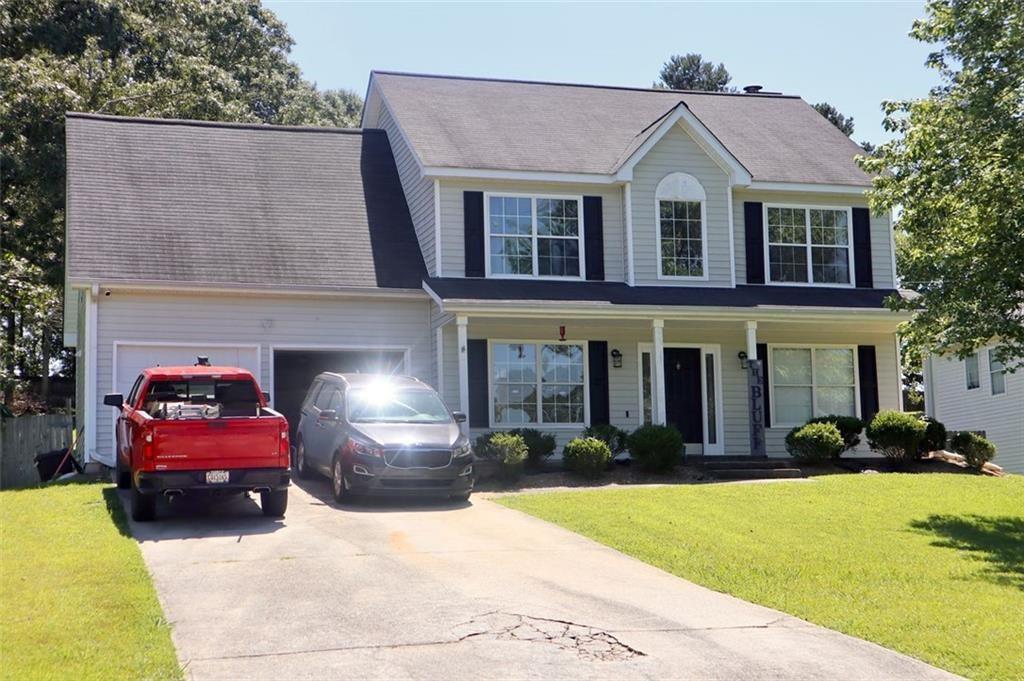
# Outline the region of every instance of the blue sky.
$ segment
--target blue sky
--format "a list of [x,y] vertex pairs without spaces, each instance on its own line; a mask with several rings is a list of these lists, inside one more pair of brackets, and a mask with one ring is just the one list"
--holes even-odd
[[265,4],[286,22],[296,43],[292,56],[307,77],[323,88],[348,88],[364,94],[369,71],[375,69],[649,87],[663,63],[671,54],[693,52],[726,65],[736,86],[757,83],[769,89],[802,96],[808,102],[828,101],[855,119],[854,140],[878,143],[890,137],[881,128],[880,101],[924,96],[937,79],[934,72],[922,66],[930,47],[907,37],[913,20],[923,15],[923,2],[743,3],[522,3],[518,4],[309,2],[296,0],[271,0]]

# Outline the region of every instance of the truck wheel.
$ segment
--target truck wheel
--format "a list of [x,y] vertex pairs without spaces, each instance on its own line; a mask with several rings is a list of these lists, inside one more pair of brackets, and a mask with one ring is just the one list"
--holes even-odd
[[115,466],[115,477],[116,487],[119,489],[129,489],[131,486],[131,473],[129,469],[124,468],[118,457]]
[[332,490],[335,501],[340,503],[346,501],[349,495],[345,485],[342,460],[340,456],[336,456],[333,461],[331,471]]
[[284,516],[287,508],[288,498],[288,493],[287,489],[261,492],[261,507],[263,515],[268,517],[279,518]]
[[310,477],[310,470],[306,461],[304,444],[302,440],[300,439],[296,447],[295,456],[295,467],[298,477],[305,479]]
[[155,516],[156,495],[150,495],[142,494],[136,486],[132,485],[131,502],[131,516],[134,521],[141,522],[149,522],[154,520]]

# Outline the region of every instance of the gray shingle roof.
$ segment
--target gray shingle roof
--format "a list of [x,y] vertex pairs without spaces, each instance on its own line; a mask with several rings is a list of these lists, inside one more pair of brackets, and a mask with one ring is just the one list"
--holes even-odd
[[866,185],[871,181],[853,160],[862,150],[801,99],[793,96],[708,93],[374,72],[372,76],[424,166],[436,167],[611,174],[649,127],[682,101],[758,181]]
[[378,287],[419,289],[425,269],[386,135],[382,131],[300,128],[113,117],[69,113],[67,119],[67,272],[70,279],[186,282],[208,284],[314,288]]

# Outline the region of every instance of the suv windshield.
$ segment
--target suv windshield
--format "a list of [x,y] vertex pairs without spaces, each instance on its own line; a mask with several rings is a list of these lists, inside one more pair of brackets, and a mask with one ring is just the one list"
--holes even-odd
[[384,387],[352,389],[348,393],[348,419],[352,422],[443,423],[450,422],[451,418],[447,409],[435,392],[421,389],[394,389],[390,390]]

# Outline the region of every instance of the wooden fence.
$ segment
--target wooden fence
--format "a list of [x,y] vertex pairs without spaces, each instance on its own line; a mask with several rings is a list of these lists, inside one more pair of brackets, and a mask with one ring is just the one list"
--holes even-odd
[[0,418],[0,490],[33,485],[40,481],[34,466],[34,458],[36,454],[70,446],[72,439],[72,416],[56,414],[30,415],[8,418]]

